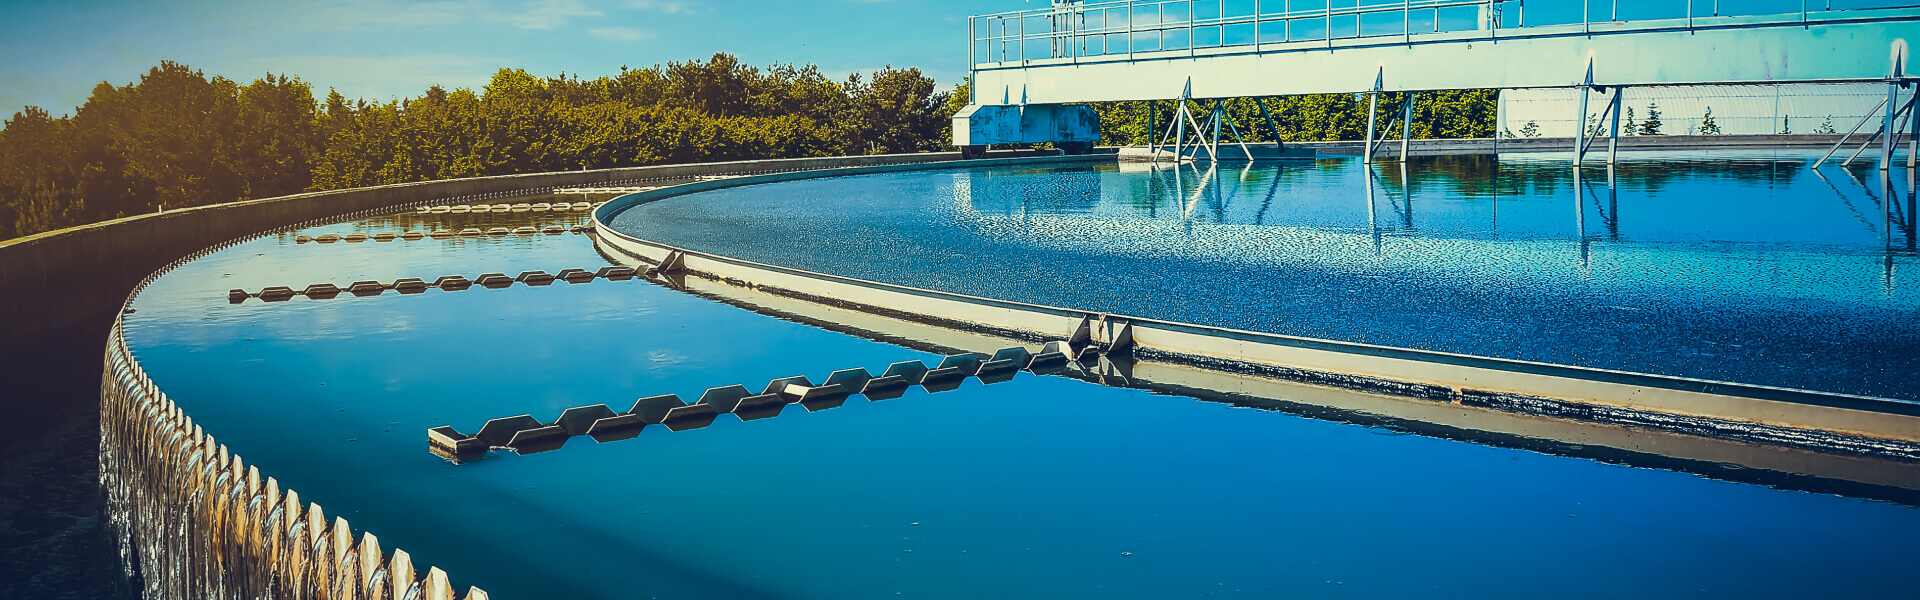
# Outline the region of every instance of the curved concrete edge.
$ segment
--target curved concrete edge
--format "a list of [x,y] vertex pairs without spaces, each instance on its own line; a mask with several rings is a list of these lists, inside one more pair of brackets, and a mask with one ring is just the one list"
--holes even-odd
[[[514,175],[414,183],[301,194],[139,215],[0,241],[0,288],[16,292],[0,296],[0,322],[6,322],[9,334],[0,339],[0,360],[22,393],[0,400],[0,421],[22,423],[81,411],[81,400],[99,408],[101,484],[126,575],[138,570],[149,590],[274,590],[274,597],[302,598],[385,593],[378,597],[455,597],[443,571],[415,572],[404,551],[382,556],[371,534],[355,543],[344,520],[305,526],[296,502],[282,507],[265,499],[277,493],[277,481],[263,488],[208,487],[238,480],[238,459],[219,463],[233,473],[204,470],[210,481],[152,474],[157,466],[207,464],[214,442],[154,386],[125,347],[119,320],[139,291],[172,268],[234,244],[302,226],[387,213],[430,202],[490,199],[545,192],[564,186],[587,186],[810,169],[952,160],[959,152],[765,160]],[[360,567],[350,578],[341,570],[334,590],[314,575],[325,542],[337,551],[328,568]],[[203,565],[216,547],[236,551],[228,568],[183,568],[186,564]],[[299,544],[293,528],[311,535],[311,545]],[[188,519],[187,533],[163,526]],[[241,574],[277,576],[235,583]],[[485,599],[485,592],[471,588],[465,598]],[[290,528],[287,537],[273,535],[280,526]],[[107,341],[104,365],[98,340]],[[84,277],[83,285],[72,284],[77,273]]]
[[[1829,493],[1920,506],[1920,462],[1851,454],[1841,454],[1593,420],[1371,392],[1304,382],[1263,373],[1227,370],[1136,355],[1132,365],[1124,365],[1125,359],[1068,363],[1056,374],[1102,385],[1128,387],[1311,418],[1387,428],[1441,438],[1635,466],[1688,472],[1709,478],[1819,493]],[[843,307],[765,287],[749,288],[722,281],[693,277],[678,280],[679,291],[779,318],[940,355],[981,352],[1031,341],[979,331],[970,331]],[[623,255],[608,254],[608,260],[634,262]]]
[[[1314,383],[1458,404],[1471,401],[1493,406],[1541,407],[1530,398],[1646,414],[1712,420],[1729,432],[1749,425],[1819,433],[1802,441],[1826,451],[1849,453],[1864,449],[1894,448],[1893,457],[1920,461],[1920,403],[1880,398],[1653,375],[1278,335],[1006,301],[883,283],[759,263],[673,247],[628,235],[606,225],[615,215],[640,204],[715,189],[813,178],[919,169],[984,166],[997,161],[960,161],[864,169],[843,169],[758,176],[664,188],[615,198],[594,211],[597,244],[654,265],[673,255],[685,270],[698,276],[861,311],[1035,341],[1080,334],[1102,343],[1130,341],[1141,354],[1205,366],[1252,372],[1284,372]],[[1663,419],[1645,418],[1637,426],[1660,427]],[[1705,435],[1714,435],[1712,429],[1681,427]],[[1861,445],[1843,438],[1864,438]],[[1570,417],[1581,411],[1558,411]]]

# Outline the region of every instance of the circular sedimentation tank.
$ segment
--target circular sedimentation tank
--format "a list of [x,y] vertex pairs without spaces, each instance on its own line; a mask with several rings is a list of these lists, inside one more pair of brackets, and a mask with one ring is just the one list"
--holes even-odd
[[[1911,586],[1903,558],[1919,548],[1920,502],[1884,458],[1834,458],[1879,473],[1879,478],[1736,466],[1758,454],[1816,462],[1815,454],[1639,430],[1633,448],[1614,447],[1619,426],[1573,423],[1240,374],[1225,379],[1120,353],[1119,329],[1047,344],[784,295],[778,283],[710,280],[682,257],[645,263],[582,235],[528,240],[482,233],[587,231],[596,215],[552,196],[493,197],[488,212],[412,211],[302,228],[216,250],[165,273],[132,300],[122,328],[131,354],[182,411],[283,484],[454,577],[500,598],[757,597],[1178,597],[1211,595],[1507,597],[1573,589],[1598,597],[1736,595],[1896,596]],[[927,169],[732,187],[669,197],[601,215],[615,232],[689,250],[840,277],[1096,312],[1371,344],[1901,398],[1916,295],[1899,275],[1916,260],[1854,220],[1865,192],[1839,185],[1839,197],[1805,169],[1801,152],[1659,155],[1618,166],[1612,189],[1575,179],[1563,160],[1441,157],[1368,167],[1347,156],[1303,163],[1157,168],[1083,162]],[[324,248],[298,243],[299,236],[389,236],[421,231],[432,240]],[[481,447],[452,461],[430,452],[427,432],[446,428]],[[296,402],[262,399],[262,381]],[[315,302],[323,283],[340,297]]]

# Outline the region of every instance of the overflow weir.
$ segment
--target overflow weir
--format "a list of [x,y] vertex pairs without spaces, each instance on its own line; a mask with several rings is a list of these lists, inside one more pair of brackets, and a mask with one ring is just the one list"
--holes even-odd
[[[1559,441],[1569,446],[1598,445],[1628,453],[1648,452],[1647,438],[1635,439],[1634,431],[1670,434],[1654,453],[1672,460],[1737,464],[1784,473],[1817,473],[1832,480],[1881,487],[1878,497],[1911,497],[1920,487],[1920,402],[1598,369],[1279,335],[983,298],[813,272],[695,251],[635,237],[607,225],[622,211],[650,202],[715,189],[853,174],[837,170],[830,173],[785,173],[688,184],[622,196],[595,210],[596,242],[611,260],[640,267],[672,261],[671,285],[778,312],[813,316],[809,321],[872,323],[882,339],[925,338],[936,328],[963,339],[944,347],[973,352],[989,351],[1006,341],[1032,343],[1063,338],[1130,345],[1132,360],[1114,364],[1112,382],[1202,397],[1318,398],[1326,404],[1444,428]],[[875,167],[857,172],[887,172],[909,167]]]
[[[0,242],[0,288],[34,291],[0,299],[0,316],[10,328],[0,348],[17,393],[0,403],[0,418],[20,425],[14,448],[33,447],[60,460],[77,459],[99,466],[100,526],[117,545],[118,567],[51,563],[72,555],[35,550],[48,564],[28,558],[22,572],[46,574],[84,572],[121,580],[107,587],[128,587],[144,598],[486,598],[478,588],[456,595],[448,573],[414,564],[405,552],[384,549],[369,531],[356,535],[342,518],[333,519],[229,452],[149,379],[121,337],[120,317],[143,288],[174,268],[250,240],[312,226],[448,206],[565,192],[590,194],[766,172],[954,160],[958,152],[911,155],[788,159],[642,167],[474,178],[319,192],[144,214]],[[10,488],[8,503],[32,495]],[[74,273],[88,273],[84,285],[73,285]],[[1006,152],[1003,156],[1033,156],[1034,152]]]

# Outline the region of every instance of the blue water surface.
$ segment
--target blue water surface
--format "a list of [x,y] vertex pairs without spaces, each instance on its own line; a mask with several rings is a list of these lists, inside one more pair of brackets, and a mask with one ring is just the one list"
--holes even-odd
[[[547,421],[568,407],[605,402],[621,410],[636,397],[740,383],[753,388],[772,378],[933,358],[922,352],[768,317],[640,280],[263,303],[228,304],[227,289],[375,280],[604,265],[583,235],[296,245],[289,234],[237,245],[173,270],[138,297],[125,323],[130,347],[154,379],[205,429],[268,475],[416,559],[501,598],[1404,598],[1907,598],[1919,583],[1920,510],[1891,503],[1776,489],[1417,435],[1024,373],[1011,382],[873,402],[856,397],[842,407],[813,414],[791,405],[777,418],[746,422],[724,415],[712,427],[675,433],[651,426],[633,440],[601,444],[578,437],[557,451],[452,464],[427,452],[424,430],[446,424],[470,432],[487,419],[525,413]],[[578,222],[578,215],[408,215],[310,228],[305,234]],[[977,252],[972,280],[983,286],[1015,260]],[[1128,280],[1088,269],[1084,288],[1126,293]],[[894,215],[925,214],[903,187]],[[1084,247],[1121,243],[1112,231],[1085,235]],[[963,172],[938,176],[1018,179],[1025,175]],[[1002,208],[996,218],[1044,220]],[[1096,171],[1071,175],[1098,181],[1118,174]],[[1031,265],[1035,274],[1071,265]]]
[[1416,157],[1407,163],[1362,164],[1356,157],[1248,165],[1008,167],[891,173],[739,187],[668,198],[619,213],[611,225],[645,239],[762,262],[899,284],[1017,301],[1265,332],[1628,371],[1920,400],[1920,286],[1916,266],[1912,180],[1899,169],[1885,183],[1874,168],[1810,170],[1807,151],[1637,153],[1617,167],[1572,168],[1564,155]]

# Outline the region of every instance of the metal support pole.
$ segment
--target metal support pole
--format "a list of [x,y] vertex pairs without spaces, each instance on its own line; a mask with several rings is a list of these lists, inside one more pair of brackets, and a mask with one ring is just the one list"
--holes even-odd
[[1249,162],[1250,169],[1254,159],[1242,133],[1238,130],[1237,125],[1232,118],[1231,114],[1223,111],[1222,116],[1243,153]]
[[[1906,166],[1911,170],[1916,167],[1916,154],[1920,154],[1920,112],[1909,110],[1909,122],[1911,126],[1911,131],[1908,138],[1908,150],[1909,154]],[[1920,90],[1916,90],[1915,98],[1920,100]],[[1914,182],[1911,171],[1909,177],[1910,185]],[[1910,98],[1909,105],[1913,104],[1917,101]]]
[[1585,121],[1588,107],[1588,99],[1591,87],[1583,85],[1577,88],[1579,95],[1578,107],[1579,111],[1576,121],[1575,156],[1573,161],[1575,166],[1581,166],[1586,146],[1586,137],[1587,133]]
[[1612,165],[1616,163],[1617,150],[1621,124],[1621,106],[1624,87],[1614,87],[1610,108],[1611,116],[1610,135],[1608,149],[1607,164]]
[[1257,97],[1256,102],[1268,127],[1271,138],[1277,147],[1284,148],[1284,144],[1281,140],[1281,136],[1277,128],[1276,123],[1269,110],[1264,102],[1264,98]]
[[1210,156],[1217,156],[1217,151],[1220,141],[1222,114],[1222,106],[1220,100],[1215,100],[1212,113],[1210,116],[1211,134],[1211,142],[1209,148]]
[[1149,129],[1149,146],[1150,156],[1157,156],[1157,149],[1159,138],[1157,123],[1157,101],[1149,100],[1148,105]]
[[1373,156],[1374,138],[1378,96],[1379,92],[1375,91],[1369,92],[1369,109],[1363,160],[1363,164],[1369,164],[1373,162]]
[[1183,102],[1183,111],[1189,123],[1193,124],[1197,139],[1201,137],[1201,141],[1196,146],[1207,148],[1209,155],[1209,159],[1217,162],[1217,157],[1211,147],[1207,146],[1204,142],[1205,128],[1201,126],[1193,116],[1190,110],[1187,110]]
[[1811,168],[1818,168],[1847,142],[1867,122],[1882,108],[1886,106],[1886,102],[1884,99],[1881,104],[1867,113],[1852,129],[1839,140],[1834,145],[1823,157],[1815,162]]
[[1494,91],[1496,95],[1495,102],[1496,113],[1495,126],[1494,150],[1496,158],[1500,150],[1500,146],[1503,139],[1506,127],[1506,119],[1504,107],[1502,102],[1504,90],[1498,89]]
[[[1159,161],[1158,146],[1166,145],[1166,141],[1174,135],[1175,131],[1175,126],[1180,123],[1176,109],[1176,114],[1166,130],[1158,134],[1154,139],[1158,141],[1150,149],[1150,153],[1153,158],[1153,162]],[[1178,161],[1178,155],[1176,150],[1176,164]]]
[[[1883,123],[1882,128],[1871,135],[1847,160],[1843,162],[1843,166],[1849,166],[1853,160],[1858,158],[1874,141],[1881,140],[1883,135],[1892,138],[1898,135],[1898,130],[1888,130]],[[1897,121],[1914,106],[1911,98],[1907,105],[1896,109],[1891,106],[1887,109],[1893,121]],[[1883,146],[1889,142],[1883,139]]]
[[1404,162],[1409,154],[1411,123],[1413,112],[1413,103],[1415,96],[1415,92],[1407,92],[1404,97],[1402,122],[1403,128],[1399,160]]
[[1174,117],[1176,122],[1175,126],[1176,134],[1174,139],[1175,143],[1175,162],[1185,159],[1183,144],[1185,135],[1185,121],[1183,117],[1187,116],[1187,102],[1184,95],[1179,101]]
[[1888,107],[1883,126],[1884,136],[1882,140],[1882,154],[1879,169],[1886,172],[1890,167],[1893,155],[1894,141],[1898,134],[1895,121],[1896,117],[1894,107],[1898,102],[1899,85],[1895,82],[1888,82]]

